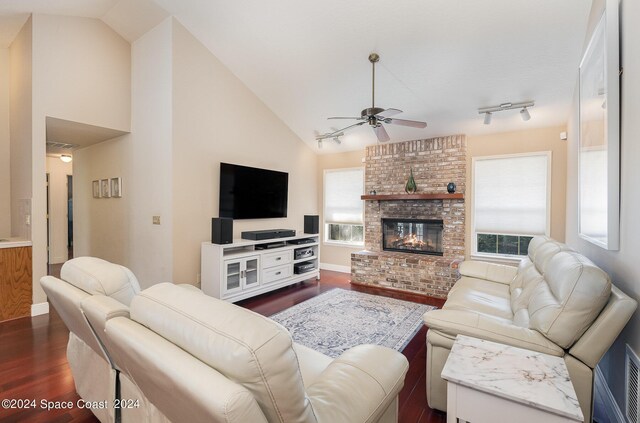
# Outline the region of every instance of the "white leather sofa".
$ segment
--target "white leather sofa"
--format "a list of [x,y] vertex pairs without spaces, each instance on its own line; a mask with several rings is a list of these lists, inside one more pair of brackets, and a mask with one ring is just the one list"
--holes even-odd
[[[123,315],[128,315],[128,306],[133,298],[140,290],[138,281],[129,269],[97,258],[89,257],[80,257],[67,261],[61,268],[61,279],[50,276],[46,276],[41,279],[41,284],[50,301],[70,331],[67,349],[67,357],[74,380],[77,393],[84,399],[91,402],[108,400],[111,404],[116,397],[116,374],[108,354],[95,335],[93,330],[86,320],[81,308],[82,301],[94,295],[102,295],[117,304]],[[92,411],[102,423],[115,422],[115,413],[112,407],[96,409]]]
[[[117,274],[125,268],[102,261],[74,259],[66,264],[61,279],[46,277],[41,282],[52,302],[71,330],[68,356],[79,395],[86,400],[98,401],[119,398],[125,400],[119,416],[122,422],[181,422],[185,421],[238,422],[397,422],[398,408],[397,396],[404,383],[408,362],[402,354],[384,347],[365,345],[354,348],[334,359],[293,342],[287,330],[272,320],[237,306],[206,296],[198,288],[163,283],[140,292],[132,287],[125,302],[118,294],[129,291],[122,286],[117,292],[111,289],[121,277]],[[93,410],[102,422],[113,421],[115,414],[111,408],[105,411]],[[112,272],[105,271],[111,265]]]
[[585,257],[565,245],[545,237],[534,237],[529,245],[528,256],[521,261],[518,268],[478,261],[464,261],[459,268],[461,277],[452,288],[442,309],[428,312],[424,315],[424,322],[429,328],[427,335],[427,399],[430,407],[446,411],[446,382],[441,377],[441,372],[457,335],[461,334],[563,357],[568,369],[586,421],[591,422],[593,388],[593,370],[627,323],[637,306],[636,302],[612,285],[608,275]]

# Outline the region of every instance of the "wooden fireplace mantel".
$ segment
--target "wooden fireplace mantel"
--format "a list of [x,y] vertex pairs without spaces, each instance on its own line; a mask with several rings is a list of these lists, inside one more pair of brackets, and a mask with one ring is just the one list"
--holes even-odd
[[370,195],[362,195],[360,199],[365,200],[388,201],[396,200],[437,200],[460,199],[464,199],[464,193],[455,193],[451,194],[447,193],[422,193],[420,194],[392,194]]

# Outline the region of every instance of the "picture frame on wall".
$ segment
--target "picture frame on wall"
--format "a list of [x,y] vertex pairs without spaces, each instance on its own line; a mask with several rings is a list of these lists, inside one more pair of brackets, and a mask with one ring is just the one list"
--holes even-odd
[[115,178],[111,178],[110,183],[111,181],[111,196],[115,198],[121,198],[122,196],[122,180],[119,176]]
[[99,180],[95,180],[93,181],[92,182],[92,188],[93,198],[101,198],[100,182]]
[[584,239],[607,250],[619,250],[620,159],[620,67],[618,5],[617,0],[606,0],[604,12],[594,30],[579,67],[579,127],[578,166],[579,236]]
[[101,197],[104,198],[111,198],[110,183],[109,179],[103,179],[100,181],[101,189]]

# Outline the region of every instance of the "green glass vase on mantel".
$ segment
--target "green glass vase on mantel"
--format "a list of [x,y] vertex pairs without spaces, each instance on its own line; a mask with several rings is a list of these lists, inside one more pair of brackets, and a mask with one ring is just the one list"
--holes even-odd
[[416,192],[417,188],[415,180],[413,174],[412,168],[410,168],[410,175],[406,183],[405,188],[405,192],[408,194],[412,194]]

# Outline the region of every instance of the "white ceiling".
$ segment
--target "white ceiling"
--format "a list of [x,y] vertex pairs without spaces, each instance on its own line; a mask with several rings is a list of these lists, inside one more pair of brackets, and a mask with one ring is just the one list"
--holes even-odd
[[[173,15],[204,44],[303,140],[317,150],[314,135],[350,121],[326,121],[329,116],[356,116],[371,103],[371,68],[366,56],[374,51],[382,55],[377,70],[376,106],[398,108],[406,111],[397,118],[425,120],[430,124],[425,130],[386,125],[392,141],[462,133],[473,135],[565,124],[567,120],[592,0],[400,0],[392,2],[377,0],[272,1],[258,0],[152,0],[121,0],[2,0],[0,14],[33,11],[99,17],[130,41],[168,14]],[[530,121],[522,123],[517,110],[495,114],[491,126],[483,125],[476,108],[535,99]],[[355,150],[377,141],[373,133],[366,125],[347,132],[340,147],[327,142],[322,152]],[[153,10],[153,18],[149,20],[148,6]]]

